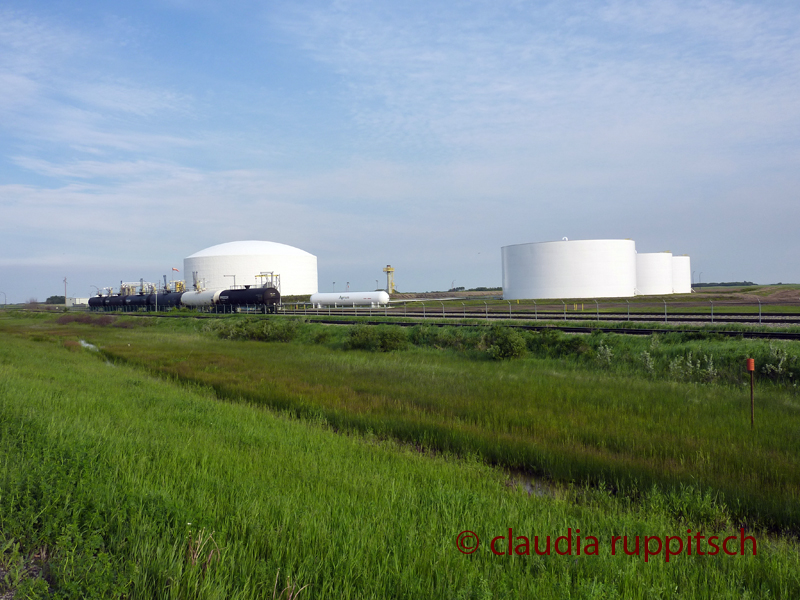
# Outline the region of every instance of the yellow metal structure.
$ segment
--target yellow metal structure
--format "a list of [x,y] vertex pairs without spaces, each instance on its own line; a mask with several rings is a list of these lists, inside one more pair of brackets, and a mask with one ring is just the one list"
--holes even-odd
[[394,274],[394,268],[391,267],[391,265],[387,265],[383,270],[387,275],[387,286],[386,291],[390,294],[395,293]]

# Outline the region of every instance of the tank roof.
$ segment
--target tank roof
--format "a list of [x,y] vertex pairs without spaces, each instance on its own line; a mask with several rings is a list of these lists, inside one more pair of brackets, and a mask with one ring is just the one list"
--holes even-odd
[[216,245],[197,252],[186,258],[192,258],[224,256],[278,255],[287,256],[314,256],[309,253],[301,249],[284,244],[267,241],[247,240],[249,241],[235,241]]

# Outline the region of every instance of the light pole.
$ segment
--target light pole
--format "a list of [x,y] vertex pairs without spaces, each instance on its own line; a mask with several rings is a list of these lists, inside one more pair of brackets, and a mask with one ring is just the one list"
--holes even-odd
[[376,280],[376,290],[378,290],[379,286],[379,282],[376,278],[375,282]]

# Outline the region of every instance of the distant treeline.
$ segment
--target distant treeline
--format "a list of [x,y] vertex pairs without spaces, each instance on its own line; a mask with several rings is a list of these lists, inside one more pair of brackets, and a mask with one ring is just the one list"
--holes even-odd
[[693,287],[731,287],[752,286],[757,284],[747,281],[740,282],[721,282],[717,283],[713,282],[707,283],[697,283],[693,284]]
[[462,287],[455,287],[448,290],[448,292],[455,292],[466,291],[471,292],[492,291],[502,291],[502,287],[479,287],[467,289],[465,291],[465,287],[461,286]]

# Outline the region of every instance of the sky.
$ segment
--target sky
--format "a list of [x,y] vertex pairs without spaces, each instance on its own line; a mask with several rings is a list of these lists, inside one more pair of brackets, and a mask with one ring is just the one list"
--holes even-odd
[[392,264],[399,292],[501,285],[501,246],[563,239],[633,238],[638,252],[668,251],[691,255],[695,281],[800,282],[800,5],[793,1],[478,1],[290,0],[218,2],[209,0],[55,1],[4,0],[0,7],[0,288],[9,304],[61,294],[83,297],[120,281],[155,281],[201,248],[236,240],[268,240],[298,247],[318,256],[319,290],[372,289],[385,283],[384,265]]

